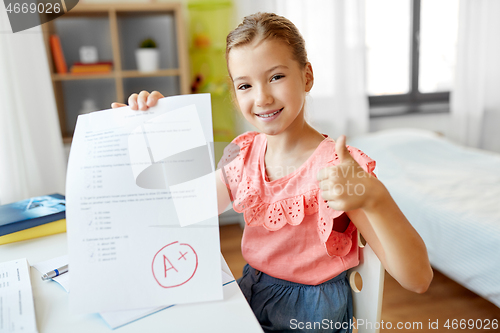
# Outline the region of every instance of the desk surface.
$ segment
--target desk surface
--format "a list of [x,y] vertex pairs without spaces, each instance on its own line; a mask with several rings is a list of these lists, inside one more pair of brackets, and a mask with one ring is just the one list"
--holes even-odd
[[[224,287],[224,300],[220,301],[192,304],[178,305],[158,312],[114,330],[121,333],[130,332],[249,332],[263,332],[247,303],[236,282],[232,282]],[[84,315],[76,315],[69,312],[69,296],[60,285],[51,281],[42,281],[39,272],[35,269],[31,269],[31,278],[38,331],[42,333],[47,332],[55,333],[60,332],[108,332],[112,331],[98,314]],[[66,233],[13,243],[0,246],[0,262],[8,261],[23,258],[27,258],[30,265],[46,260],[67,254],[67,248]]]

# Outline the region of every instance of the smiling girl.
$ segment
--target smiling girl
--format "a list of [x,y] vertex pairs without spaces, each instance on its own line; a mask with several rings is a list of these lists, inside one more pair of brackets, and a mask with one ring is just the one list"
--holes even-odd
[[[260,132],[247,132],[237,137],[227,149],[219,165],[217,181],[219,211],[223,211],[233,197],[234,210],[244,213],[246,224],[242,241],[242,254],[247,262],[239,285],[265,332],[300,331],[292,323],[326,321],[340,324],[314,330],[324,332],[350,332],[353,315],[351,292],[345,271],[359,264],[357,229],[362,234],[389,273],[406,289],[420,293],[428,288],[433,276],[424,242],[402,213],[384,186],[373,174],[375,162],[358,149],[346,146],[344,135],[335,141],[315,130],[304,118],[306,94],[313,88],[314,78],[312,67],[308,61],[304,40],[295,26],[285,18],[271,13],[258,13],[247,17],[227,37],[226,60],[238,108],[246,120]],[[132,109],[146,110],[163,97],[159,92],[143,92],[129,96],[129,104]],[[113,103],[114,108],[125,104]]]

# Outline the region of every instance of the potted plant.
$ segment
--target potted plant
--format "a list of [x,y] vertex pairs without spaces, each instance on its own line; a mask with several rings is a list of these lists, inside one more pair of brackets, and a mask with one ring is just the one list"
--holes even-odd
[[139,48],[135,52],[138,69],[141,72],[153,72],[159,70],[159,51],[156,47],[156,43],[152,38],[148,38],[140,43]]

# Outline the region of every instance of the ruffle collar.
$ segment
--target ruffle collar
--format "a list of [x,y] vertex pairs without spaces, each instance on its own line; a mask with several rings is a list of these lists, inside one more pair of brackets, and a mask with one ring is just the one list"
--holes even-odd
[[[231,191],[233,198],[233,207],[236,212],[243,213],[246,224],[251,227],[261,226],[271,231],[276,231],[288,224],[293,226],[298,225],[304,220],[305,215],[310,215],[318,213],[317,224],[317,231],[321,242],[325,245],[328,255],[333,256],[344,256],[350,251],[352,239],[352,232],[356,229],[351,221],[346,231],[340,233],[333,230],[334,219],[345,212],[331,209],[322,198],[318,183],[315,179],[316,172],[325,167],[338,164],[334,148],[335,142],[327,137],[320,145],[324,149],[317,149],[309,159],[303,164],[315,165],[315,169],[307,170],[315,176],[308,181],[311,185],[308,190],[279,200],[273,200],[274,196],[261,192],[274,193],[273,191],[267,191],[270,187],[283,185],[277,181],[268,182],[263,179],[261,173],[263,166],[259,160],[259,170],[249,169],[249,165],[244,165],[250,151],[256,149],[253,159],[260,156],[260,149],[265,149],[263,140],[255,140],[259,133],[255,132],[248,132],[233,140],[234,145],[225,150],[224,156],[218,167],[224,167],[224,174],[226,182]],[[376,163],[359,150],[348,146],[350,153],[367,172],[372,173]],[[299,172],[294,172],[294,177],[304,176]],[[293,182],[292,177],[287,177]],[[266,188],[266,192],[261,189]]]

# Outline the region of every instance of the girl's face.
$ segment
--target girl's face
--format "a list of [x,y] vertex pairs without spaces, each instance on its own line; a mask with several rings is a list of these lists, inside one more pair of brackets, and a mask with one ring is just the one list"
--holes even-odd
[[298,62],[292,58],[291,50],[285,43],[275,40],[263,40],[234,48],[229,52],[228,63],[228,69],[233,81],[237,101],[244,118],[260,131],[268,135],[276,135],[301,126],[304,121],[304,107],[306,94],[312,88],[313,82],[312,66],[308,63],[305,68],[300,68]]

